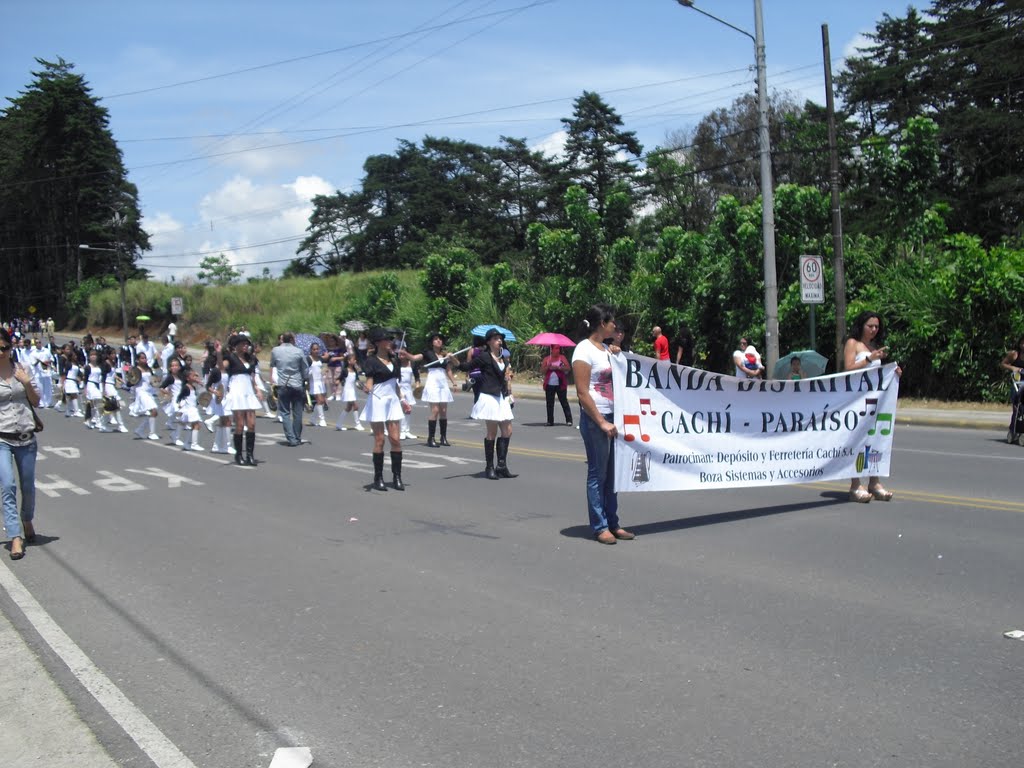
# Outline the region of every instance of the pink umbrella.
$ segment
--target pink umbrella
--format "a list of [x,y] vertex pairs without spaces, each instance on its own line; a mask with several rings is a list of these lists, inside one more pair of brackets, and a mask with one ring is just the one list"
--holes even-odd
[[553,345],[557,345],[561,347],[574,347],[576,343],[563,334],[551,332],[546,332],[536,335],[525,343],[529,345],[548,346]]

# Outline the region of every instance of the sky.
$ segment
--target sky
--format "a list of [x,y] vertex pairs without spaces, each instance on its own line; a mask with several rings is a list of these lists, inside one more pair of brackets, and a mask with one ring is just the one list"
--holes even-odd
[[[152,248],[139,262],[161,281],[194,278],[203,256],[223,253],[244,276],[277,275],[287,266],[306,230],[313,195],[358,189],[367,156],[394,152],[400,139],[417,142],[429,134],[497,146],[502,135],[526,139],[531,147],[553,155],[563,146],[562,118],[571,117],[573,100],[585,90],[596,92],[619,113],[647,150],[664,144],[670,132],[694,127],[704,114],[754,90],[753,40],[671,0],[282,0],[177,0],[171,4],[140,0],[4,0],[0,5],[0,102],[4,106],[31,82],[37,58],[70,61],[109,113],[111,129],[138,194]],[[904,16],[908,0],[763,0],[768,89],[824,104],[821,24],[828,24],[834,74],[884,15]],[[754,0],[704,0],[695,5],[753,34]]]

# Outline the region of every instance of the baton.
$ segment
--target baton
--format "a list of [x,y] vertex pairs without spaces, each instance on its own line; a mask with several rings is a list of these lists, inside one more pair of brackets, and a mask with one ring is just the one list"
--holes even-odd
[[[456,357],[461,354],[473,348],[472,346],[468,346],[453,353],[450,353],[446,356],[445,361],[446,363],[448,357]],[[438,364],[442,362],[441,360],[436,360],[424,365],[424,368],[433,366]]]

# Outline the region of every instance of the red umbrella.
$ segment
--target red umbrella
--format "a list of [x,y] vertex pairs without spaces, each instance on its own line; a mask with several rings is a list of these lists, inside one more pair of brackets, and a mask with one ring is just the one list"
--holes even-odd
[[548,346],[553,345],[557,345],[561,347],[574,347],[576,343],[563,334],[551,332],[544,332],[535,336],[525,343],[529,345]]

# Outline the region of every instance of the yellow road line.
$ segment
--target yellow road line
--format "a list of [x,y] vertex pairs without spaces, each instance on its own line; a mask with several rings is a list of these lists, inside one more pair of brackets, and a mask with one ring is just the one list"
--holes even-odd
[[[896,491],[897,498],[921,501],[943,505],[966,506],[977,508],[1004,511],[1024,512],[1024,502],[1004,501],[996,499],[987,499],[950,495],[903,489]],[[849,486],[845,484],[807,483],[802,485],[806,487],[831,490],[847,491]]]

